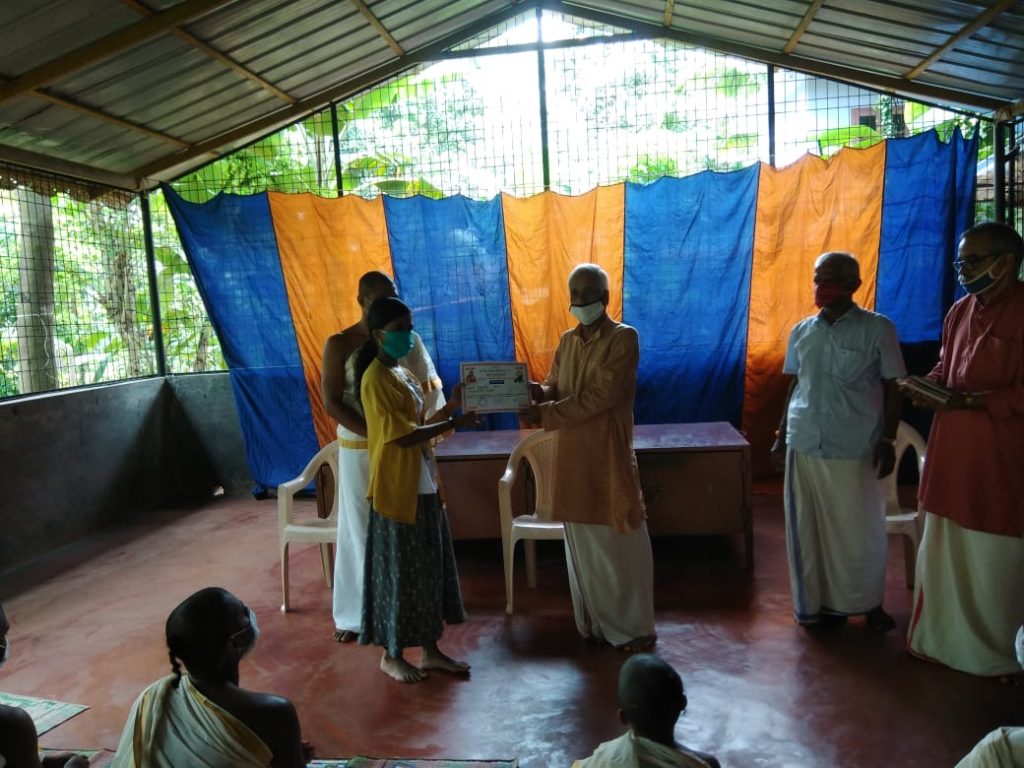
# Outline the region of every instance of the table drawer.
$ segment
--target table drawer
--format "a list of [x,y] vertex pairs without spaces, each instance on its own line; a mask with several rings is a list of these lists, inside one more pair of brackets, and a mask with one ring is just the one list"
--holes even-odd
[[745,532],[745,508],[746,504],[744,458],[742,451],[650,453],[637,456],[648,515],[648,525],[651,535],[704,534],[737,534]]

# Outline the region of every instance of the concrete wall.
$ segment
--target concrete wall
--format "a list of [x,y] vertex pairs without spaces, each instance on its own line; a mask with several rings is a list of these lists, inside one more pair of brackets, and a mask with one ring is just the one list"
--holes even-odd
[[164,380],[156,378],[26,398],[0,403],[0,571],[122,520],[155,508],[196,502],[209,497],[218,485],[233,494],[251,488],[227,374],[208,374]]

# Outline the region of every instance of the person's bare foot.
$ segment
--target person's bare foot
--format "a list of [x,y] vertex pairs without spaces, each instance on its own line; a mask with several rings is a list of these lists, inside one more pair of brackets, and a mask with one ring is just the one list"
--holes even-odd
[[870,611],[866,616],[866,627],[869,631],[880,634],[884,634],[894,629],[896,624],[894,619],[880,606]]
[[397,681],[405,683],[413,683],[422,681],[426,678],[426,674],[422,671],[408,662],[402,657],[391,657],[385,652],[382,656],[380,663],[380,667],[383,672]]
[[425,670],[437,670],[444,671],[456,674],[469,674],[470,670],[470,665],[464,662],[455,660],[444,654],[435,644],[432,646],[423,646],[420,669]]
[[656,643],[657,639],[657,635],[650,635],[636,638],[614,647],[618,650],[627,653],[636,653],[650,650]]
[[358,637],[358,633],[348,630],[342,630],[336,629],[333,634],[333,641],[341,643],[349,643],[355,641]]

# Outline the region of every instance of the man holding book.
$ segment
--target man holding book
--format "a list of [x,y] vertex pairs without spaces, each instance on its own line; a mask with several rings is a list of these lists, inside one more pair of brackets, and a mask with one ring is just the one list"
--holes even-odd
[[778,467],[785,466],[785,510],[791,586],[797,622],[806,625],[845,620],[849,615],[865,615],[868,628],[883,633],[895,625],[883,608],[886,557],[885,500],[881,480],[895,469],[894,442],[902,404],[895,381],[906,373],[894,325],[888,318],[857,306],[852,297],[861,284],[858,261],[849,253],[827,252],[817,259],[814,270],[815,302],[821,311],[799,322],[791,332],[783,371],[793,377],[771,456]]
[[927,458],[920,488],[920,505],[926,520],[917,562],[916,585],[907,645],[914,654],[975,675],[1022,678],[1013,652],[1015,632],[1024,621],[1024,287],[1018,278],[1024,253],[1021,236],[1004,223],[986,222],[966,230],[960,241],[955,267],[968,295],[953,305],[945,319],[939,361],[926,378],[949,391],[944,402],[908,382],[900,384],[915,403],[936,409],[927,448]]

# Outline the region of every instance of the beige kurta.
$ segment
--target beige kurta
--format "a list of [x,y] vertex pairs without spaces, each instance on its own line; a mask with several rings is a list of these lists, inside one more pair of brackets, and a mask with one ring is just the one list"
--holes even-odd
[[561,336],[546,383],[555,387],[554,400],[540,405],[544,430],[559,430],[555,460],[554,517],[563,522],[609,525],[621,532],[633,531],[644,521],[645,511],[633,445],[633,407],[639,351],[638,335],[635,329],[606,317],[588,340],[584,341],[579,326]]

